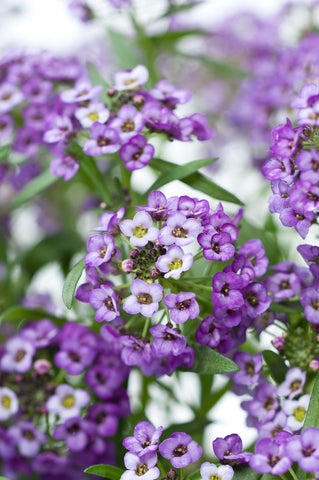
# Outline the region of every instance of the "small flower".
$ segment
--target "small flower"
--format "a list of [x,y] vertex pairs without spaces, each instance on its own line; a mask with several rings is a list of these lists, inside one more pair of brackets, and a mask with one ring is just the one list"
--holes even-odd
[[54,395],[47,400],[46,405],[49,412],[59,415],[61,419],[67,419],[79,415],[80,409],[88,404],[90,400],[90,396],[85,390],[81,389],[73,389],[70,385],[62,384],[57,387]]
[[280,384],[277,389],[278,396],[289,396],[289,400],[295,397],[301,393],[306,380],[306,372],[301,371],[301,368],[295,367],[288,370],[285,379],[285,381]]
[[98,322],[105,321],[111,321],[115,319],[119,315],[119,311],[117,303],[116,296],[114,290],[110,287],[106,285],[101,285],[100,288],[92,290],[89,295],[89,302],[91,306],[97,309],[95,314],[95,318]]
[[170,317],[172,321],[179,324],[183,323],[189,319],[195,319],[199,314],[199,308],[198,304],[195,299],[195,294],[191,292],[181,292],[178,294],[169,294],[164,297],[164,303],[170,310]]
[[147,143],[147,138],[140,134],[132,137],[120,148],[119,152],[119,156],[121,160],[125,163],[125,166],[128,170],[133,171],[142,168],[149,163],[152,158],[153,158],[155,149],[150,143]]
[[152,351],[156,356],[179,355],[184,352],[187,344],[186,338],[180,333],[177,330],[173,329],[171,323],[165,326],[162,324],[158,324],[150,329],[150,332],[154,338],[152,344]]
[[126,70],[118,72],[114,75],[114,79],[115,83],[113,87],[117,90],[120,91],[128,90],[132,90],[140,86],[143,86],[147,81],[149,76],[148,71],[146,67],[142,65],[137,65],[134,69],[130,70]]
[[91,139],[84,143],[83,150],[87,155],[92,156],[97,156],[105,154],[115,153],[120,147],[119,143],[120,139],[117,131],[107,125],[98,122],[94,122],[91,126],[89,131]]
[[305,418],[309,404],[310,396],[306,394],[302,396],[297,400],[285,400],[282,405],[282,409],[288,416],[287,422],[287,426],[291,428],[292,431],[295,432],[301,429],[304,423]]
[[19,404],[18,399],[15,393],[10,388],[6,387],[0,387],[0,421],[5,421],[8,419],[17,412],[19,408]]
[[246,352],[238,351],[234,354],[233,361],[242,369],[238,372],[235,372],[232,376],[235,383],[242,385],[253,385],[257,383],[259,379],[261,370],[263,365],[263,359],[261,354],[252,355]]
[[127,141],[134,136],[144,128],[144,123],[145,121],[143,115],[132,105],[123,105],[118,112],[116,117],[109,123],[110,127],[115,129],[119,134],[120,138],[123,143]]
[[178,277],[181,273],[190,269],[193,263],[193,256],[191,253],[185,254],[183,250],[179,246],[175,245],[171,245],[168,249],[165,255],[159,257],[156,263],[156,267],[159,271],[164,273],[164,278],[174,277],[173,278]]
[[61,154],[53,158],[50,165],[50,173],[58,177],[63,177],[64,181],[68,181],[75,175],[79,168],[79,162],[72,157]]
[[276,445],[270,438],[265,438],[260,440],[256,443],[255,450],[255,454],[251,458],[249,462],[250,467],[260,473],[265,474],[270,473],[273,475],[280,475],[288,471],[291,466],[292,462],[285,453],[284,449],[284,445]]
[[94,99],[99,96],[103,88],[102,86],[97,85],[92,87],[91,83],[87,80],[79,79],[73,89],[66,90],[61,93],[61,98],[63,102],[68,103],[76,103]]
[[24,338],[20,337],[13,337],[8,340],[5,346],[6,350],[4,354],[1,359],[0,364],[2,370],[6,372],[14,372],[23,373],[27,371],[31,368],[32,363],[32,359],[35,352],[35,348],[34,345]]
[[155,428],[151,423],[146,421],[142,421],[137,424],[134,429],[134,436],[127,437],[123,440],[123,444],[125,448],[139,456],[143,456],[152,452],[156,452],[158,448],[158,441],[163,431],[163,427]]
[[202,464],[200,468],[201,480],[232,480],[234,473],[234,472],[231,466],[227,465],[223,465],[218,467],[214,464],[208,463],[210,462],[206,462]]
[[114,238],[108,233],[104,233],[101,235],[95,235],[89,238],[87,244],[88,253],[85,257],[84,261],[86,266],[99,266],[109,261],[115,248]]
[[96,434],[96,429],[94,423],[86,420],[79,416],[69,418],[62,424],[57,425],[53,433],[53,438],[57,440],[65,440],[66,445],[71,452],[79,452],[85,450],[92,436]]
[[131,289],[132,295],[130,296],[124,301],[123,308],[127,313],[134,314],[140,313],[146,317],[150,317],[158,310],[158,306],[159,302],[162,298],[163,292],[163,287],[158,284],[148,284],[142,280],[136,278],[131,285]]
[[141,456],[139,456],[130,452],[127,452],[124,457],[124,463],[127,469],[121,476],[120,480],[154,480],[159,477],[160,473],[159,469],[155,466],[157,462],[157,457],[156,453],[151,453]]
[[286,445],[286,453],[291,461],[297,461],[302,470],[306,472],[313,472],[319,469],[319,430],[313,427],[309,427],[301,432],[301,434],[290,438]]
[[8,431],[9,435],[14,439],[18,450],[22,456],[29,458],[35,457],[39,451],[42,444],[46,442],[47,438],[45,434],[41,431],[36,428],[30,421],[24,421],[26,422],[21,422],[9,428]]
[[179,212],[175,212],[167,218],[166,226],[162,228],[159,234],[158,238],[160,243],[164,245],[170,245],[175,244],[181,247],[188,245],[192,243],[199,233],[201,229],[201,225],[200,221],[192,218],[187,219],[187,218],[183,213]]
[[83,107],[76,110],[74,115],[78,120],[84,128],[88,128],[96,122],[103,124],[109,119],[110,113],[108,109],[107,109],[102,101],[97,100],[90,103],[87,107]]
[[175,432],[167,439],[162,442],[159,446],[159,451],[163,457],[170,460],[172,465],[176,468],[183,468],[191,463],[195,462],[201,457],[202,453],[202,448],[187,434],[183,432]]
[[241,463],[248,462],[252,454],[249,452],[242,452],[242,441],[238,434],[232,434],[222,438],[216,438],[213,442],[213,448],[214,452],[218,459],[222,460],[231,461],[235,461]]
[[131,244],[135,246],[142,247],[146,245],[150,241],[156,241],[158,234],[158,229],[152,226],[153,221],[151,216],[146,212],[141,211],[137,213],[132,220],[123,220],[120,224],[120,228],[122,233],[127,236],[130,236],[130,240]]

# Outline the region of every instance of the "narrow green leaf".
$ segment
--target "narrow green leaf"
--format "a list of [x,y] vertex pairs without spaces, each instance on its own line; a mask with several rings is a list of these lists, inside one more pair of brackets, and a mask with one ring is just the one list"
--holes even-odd
[[[11,151],[11,145],[5,145],[1,147],[0,148],[0,163],[6,160],[8,156]],[[1,480],[1,476],[0,478]]]
[[174,180],[181,180],[195,172],[196,172],[201,168],[211,164],[218,160],[216,158],[210,158],[206,159],[202,159],[193,161],[183,165],[177,165],[171,164],[173,167],[165,171],[161,177],[157,179],[154,183],[148,190],[146,193],[148,196],[151,191],[156,190]]
[[304,310],[300,302],[296,300],[292,300],[294,301],[284,301],[279,303],[275,302],[272,303],[268,310],[268,311],[278,313],[302,313]]
[[76,288],[79,280],[85,267],[83,258],[71,269],[71,270],[68,274],[64,283],[63,287],[62,296],[65,306],[69,309],[71,309]]
[[319,372],[317,375],[312,389],[310,401],[307,412],[304,424],[303,429],[310,427],[314,427],[319,428]]
[[[243,202],[234,195],[218,185],[207,177],[199,173],[194,173],[179,180],[188,185],[192,188],[206,194],[215,199],[223,201],[227,201],[239,205],[243,205]],[[170,169],[177,168],[175,164],[157,158],[153,158],[150,164],[151,167],[163,174]],[[147,198],[147,195],[144,196]]]
[[65,323],[66,319],[62,317],[57,317],[43,310],[39,309],[28,309],[19,305],[13,306],[4,311],[0,316],[0,325],[4,321],[9,321],[13,323],[22,321],[31,320],[36,320],[44,318],[49,318],[53,321],[58,325],[62,325]]
[[201,476],[200,470],[197,470],[193,472],[189,475],[188,474],[188,479],[191,480],[200,480],[202,478],[202,474]]
[[190,36],[202,36],[209,35],[209,32],[199,29],[190,29],[186,30],[180,30],[176,31],[166,32],[164,34],[154,35],[148,38],[154,42],[162,43],[173,42],[177,41],[182,38]]
[[120,33],[112,29],[108,29],[108,33],[111,45],[111,49],[115,56],[119,68],[128,69],[132,69],[137,66],[140,62],[137,56],[136,51],[136,47],[134,39]]
[[228,358],[220,354],[211,348],[204,345],[191,345],[194,349],[195,353],[194,364],[190,370],[197,373],[204,375],[210,375],[224,373],[229,373],[241,370],[234,362]]
[[263,356],[264,359],[269,368],[272,378],[278,383],[282,383],[285,379],[285,378],[288,368],[285,363],[282,357],[276,353],[270,350],[266,350],[262,352]]
[[124,470],[118,467],[113,466],[109,465],[97,464],[99,465],[95,465],[91,466],[84,470],[84,473],[88,473],[97,475],[112,480],[119,480],[121,476],[124,472]]
[[94,157],[89,156],[84,153],[82,147],[73,140],[69,150],[74,153],[76,157],[80,160],[80,168],[84,173],[91,181],[95,187],[97,191],[105,202],[111,203],[111,199],[108,191],[106,188],[103,177],[96,164]]
[[0,480],[10,480],[6,477],[0,476]]
[[198,7],[198,4],[194,3],[190,4],[175,6],[171,7],[158,18],[163,18],[167,16],[182,12],[187,11],[194,8],[194,7]]
[[48,169],[43,172],[28,183],[15,197],[10,208],[14,209],[20,206],[34,197],[58,181],[60,177],[53,176]]

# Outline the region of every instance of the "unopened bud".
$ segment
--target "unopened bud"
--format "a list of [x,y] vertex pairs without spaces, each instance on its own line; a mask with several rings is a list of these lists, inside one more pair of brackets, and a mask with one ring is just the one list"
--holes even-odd
[[126,259],[122,261],[121,265],[121,269],[122,269],[124,273],[130,273],[133,268],[134,265],[133,260],[129,259]]
[[272,342],[273,346],[279,351],[281,351],[284,345],[284,339],[281,337],[277,337],[272,340]]
[[110,87],[107,89],[107,93],[109,97],[113,97],[116,93],[117,91],[114,87]]
[[44,374],[50,370],[52,366],[52,364],[46,359],[39,359],[35,361],[33,366],[36,373],[40,375]]
[[309,367],[313,372],[314,372],[318,371],[319,367],[319,360],[315,359],[314,359],[310,362]]
[[172,469],[170,470],[169,470],[167,474],[167,478],[170,480],[176,480],[177,476],[177,472],[173,469]]
[[134,95],[133,99],[133,103],[138,106],[143,106],[145,102],[144,97],[142,95],[138,94]]
[[159,276],[159,271],[156,269],[152,269],[150,273],[152,277],[156,277]]
[[135,258],[136,258],[138,252],[139,251],[135,249],[130,252],[130,257],[134,259]]

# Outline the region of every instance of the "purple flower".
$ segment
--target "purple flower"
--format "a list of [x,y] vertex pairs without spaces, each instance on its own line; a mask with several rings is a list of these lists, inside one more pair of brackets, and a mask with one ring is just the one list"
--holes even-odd
[[123,105],[118,112],[116,117],[112,119],[110,123],[109,122],[110,127],[115,129],[119,134],[122,143],[126,142],[133,137],[144,128],[145,121],[143,115],[132,105]]
[[261,354],[252,355],[246,352],[238,351],[234,354],[233,361],[240,367],[241,371],[233,373],[232,376],[234,382],[240,385],[253,385],[257,383],[260,377],[260,373],[263,365],[263,359]]
[[54,430],[53,434],[53,438],[57,440],[65,440],[66,445],[71,452],[78,452],[82,451],[86,449],[90,441],[90,437],[96,434],[96,429],[94,423],[84,419],[79,416],[74,416],[76,417],[69,418],[62,424],[57,425]]
[[192,97],[191,92],[186,89],[179,89],[174,87],[171,83],[166,80],[160,80],[156,85],[154,89],[150,90],[149,93],[154,99],[164,102],[170,106],[174,106],[178,104],[184,104],[188,102]]
[[255,454],[251,458],[249,462],[250,467],[262,474],[272,473],[270,474],[274,475],[280,475],[288,471],[291,466],[292,462],[286,455],[284,449],[284,445],[276,445],[270,438],[265,438],[260,440],[256,443],[255,450]]
[[120,480],[154,480],[158,478],[160,474],[159,468],[155,467],[157,461],[157,457],[156,453],[152,453],[141,456],[139,456],[130,452],[127,452],[124,457],[124,463],[127,469],[121,476]]
[[142,65],[137,65],[134,69],[130,70],[126,70],[118,72],[114,75],[114,79],[115,83],[113,86],[115,89],[119,91],[136,89],[137,87],[142,86],[147,82],[148,78],[148,71],[146,67]]
[[58,177],[63,177],[64,181],[68,181],[75,175],[79,168],[79,162],[72,157],[61,154],[53,158],[50,165],[50,173]]
[[193,263],[193,254],[190,253],[186,254],[184,252],[179,246],[175,245],[171,245],[168,249],[165,255],[161,255],[156,262],[156,267],[159,271],[164,273],[164,278],[174,277],[173,278],[178,277],[181,273],[190,269]]
[[106,154],[115,153],[120,147],[119,143],[120,139],[117,131],[116,130],[98,122],[94,122],[91,126],[89,131],[91,139],[84,143],[83,150],[86,154],[90,156],[96,156]]
[[201,224],[198,220],[191,218],[187,219],[185,215],[180,212],[176,212],[168,216],[167,220],[166,225],[160,230],[158,238],[159,242],[164,245],[170,245],[174,244],[178,245],[182,247],[192,243],[195,238],[199,233],[201,229]]
[[120,158],[125,164],[125,166],[128,170],[133,171],[142,168],[149,163],[152,158],[153,158],[155,149],[150,143],[147,143],[147,138],[143,135],[135,135],[129,139],[127,143],[126,143],[120,148],[119,153]]
[[163,193],[159,191],[152,191],[148,197],[148,206],[136,206],[137,209],[148,212],[154,219],[159,220],[165,220],[169,211],[169,201]]
[[9,388],[4,386],[5,387],[0,387],[0,422],[8,420],[11,416],[16,414],[19,409],[19,404],[18,399],[14,391]]
[[47,102],[52,90],[52,83],[41,78],[37,77],[31,77],[27,82],[22,85],[22,91],[25,96],[30,102],[36,104],[38,107],[38,104],[43,104]]
[[203,249],[203,255],[207,260],[211,260],[226,261],[233,257],[235,250],[234,246],[231,243],[231,239],[230,235],[226,232],[216,233],[215,230],[208,227],[204,232],[198,235],[198,242]]
[[36,456],[40,449],[41,445],[47,441],[47,437],[43,432],[39,430],[29,421],[24,421],[12,426],[8,430],[9,436],[15,440],[19,453],[25,457],[30,458]]
[[24,98],[22,92],[15,86],[10,83],[3,83],[0,87],[0,114],[9,112],[16,106],[22,102]]
[[87,244],[87,249],[89,253],[86,255],[84,261],[86,266],[98,266],[109,261],[115,248],[114,238],[108,233],[104,233],[101,235],[95,235],[89,238]]
[[65,140],[70,133],[72,132],[73,128],[71,120],[65,116],[59,116],[57,115],[52,118],[51,124],[48,130],[44,134],[43,138],[44,142],[49,143],[56,143]]
[[13,120],[11,116],[6,114],[2,114],[4,115],[0,115],[0,140],[2,141],[8,138],[11,134],[13,130]]
[[269,261],[265,254],[265,250],[262,243],[258,238],[249,240],[243,245],[238,249],[239,253],[246,256],[251,266],[254,270],[256,278],[265,274],[267,270]]
[[254,417],[259,421],[264,422],[271,420],[274,416],[279,406],[279,402],[277,396],[277,391],[275,386],[269,383],[261,383],[255,388],[254,395],[254,399],[249,401],[245,401],[241,403],[242,408],[248,411],[248,413]]
[[247,313],[250,317],[254,318],[258,315],[263,314],[269,307],[272,301],[271,297],[267,294],[267,290],[263,284],[258,282],[253,282],[243,289],[243,294],[247,311]]
[[248,462],[252,454],[249,452],[242,452],[242,441],[238,434],[232,434],[223,438],[217,437],[213,442],[213,449],[215,454],[218,459],[222,460],[231,461],[235,461],[241,463]]
[[162,298],[163,294],[163,287],[158,284],[148,284],[142,280],[136,279],[132,281],[131,288],[132,295],[130,296],[124,301],[123,308],[127,313],[134,314],[140,313],[146,317],[151,317],[158,309],[158,305]]
[[196,332],[196,341],[200,344],[209,346],[211,348],[217,347],[219,352],[220,353],[224,354],[228,352],[233,348],[234,344],[231,335],[229,331],[225,326],[218,322],[214,321],[215,320],[213,316],[208,316],[202,320]]
[[222,480],[232,480],[234,473],[234,472],[231,466],[227,465],[222,465],[218,467],[214,464],[212,464],[208,462],[204,462],[201,466],[200,468],[200,472],[202,480],[209,480],[213,479]]
[[159,450],[161,455],[165,458],[170,460],[172,465],[176,468],[183,468],[191,463],[195,462],[201,457],[202,453],[202,448],[187,434],[183,432],[175,432],[167,439],[162,442],[159,446]]
[[318,288],[309,287],[303,290],[300,295],[300,303],[304,308],[304,312],[306,319],[310,322],[315,324],[319,323],[319,293]]
[[103,87],[98,85],[92,87],[91,83],[87,80],[79,79],[74,87],[75,88],[63,91],[60,95],[63,102],[68,103],[76,103],[94,99],[99,96],[103,88]]
[[291,428],[292,431],[297,431],[301,429],[303,425],[309,404],[310,399],[310,395],[307,394],[302,396],[296,400],[285,400],[282,405],[282,409],[288,417],[287,422],[287,426]]
[[93,231],[98,231],[102,232],[107,231],[113,235],[120,233],[119,228],[119,222],[123,217],[125,213],[125,208],[121,207],[117,212],[109,211],[111,212],[105,212],[100,216],[99,221],[99,227],[96,227],[91,230]]
[[88,404],[90,400],[90,396],[85,390],[81,389],[73,389],[70,385],[64,384],[60,384],[56,389],[55,394],[49,398],[46,404],[48,411],[59,415],[61,419],[67,419],[79,415],[80,409],[84,407]]
[[136,454],[140,457],[157,451],[158,447],[158,442],[163,430],[163,427],[155,428],[151,423],[146,421],[142,421],[137,424],[134,429],[134,436],[126,437],[123,441],[123,446],[131,452]]
[[277,391],[278,396],[289,396],[289,400],[295,397],[301,393],[306,380],[306,372],[301,371],[301,368],[295,367],[288,370],[286,374],[285,380],[278,386]]
[[73,338],[65,338],[62,343],[59,351],[55,354],[54,359],[55,364],[60,368],[64,368],[69,374],[73,375],[77,375],[83,372],[84,369],[91,364],[96,354],[95,350],[88,344],[81,343]]
[[105,285],[101,285],[100,288],[92,290],[89,295],[89,302],[91,306],[97,309],[95,314],[95,318],[98,322],[105,321],[111,321],[115,319],[120,313],[118,308],[115,291],[109,286]]
[[21,331],[21,336],[31,342],[37,349],[46,347],[52,343],[56,337],[58,333],[58,329],[51,320],[45,318],[34,322],[28,323]]
[[[187,343],[186,339],[177,329],[173,329],[171,324],[164,325],[160,324],[150,328],[150,332],[154,338],[151,347],[153,352],[156,356],[179,355],[185,350]],[[164,301],[165,304],[165,298]]]
[[120,224],[120,228],[122,233],[127,236],[130,236],[130,241],[132,245],[140,247],[144,246],[150,241],[156,241],[158,233],[158,229],[152,226],[153,221],[150,215],[146,212],[141,211],[137,213],[132,220],[123,220]]
[[11,338],[6,342],[4,355],[1,357],[0,364],[2,370],[6,372],[14,372],[23,373],[27,371],[31,368],[33,356],[35,352],[35,348],[34,345],[24,338],[16,336],[16,337]]
[[282,210],[279,217],[281,221],[284,226],[294,227],[298,233],[304,240],[307,235],[311,224],[314,218],[313,212],[306,212],[302,209],[297,211],[289,207]]
[[147,340],[143,341],[138,339],[132,336],[123,339],[123,348],[121,352],[121,358],[125,365],[132,366],[139,366],[146,377],[152,374],[151,357],[151,349],[150,345]]
[[[263,423],[259,426],[257,426],[259,438],[270,438],[275,439],[278,433],[284,431],[288,433],[292,433],[290,428],[287,425],[287,416],[281,409],[271,421]],[[275,443],[279,444],[277,441]]]
[[115,413],[117,413],[110,403],[106,403],[104,404],[100,403],[96,403],[90,407],[88,412],[87,419],[91,421],[95,424],[97,433],[103,437],[107,437],[115,435],[118,427],[118,419]]
[[91,127],[95,122],[102,124],[106,123],[109,118],[110,114],[109,110],[107,109],[102,101],[96,100],[92,102],[86,107],[82,107],[77,109],[74,114],[82,126],[82,127],[87,128]]
[[164,297],[164,303],[170,310],[170,317],[172,321],[178,324],[183,323],[189,319],[195,319],[199,314],[199,308],[198,304],[195,299],[195,294],[191,292],[181,292],[178,294],[169,294]]
[[285,449],[286,453],[291,461],[297,461],[301,469],[307,472],[313,472],[319,469],[319,429],[312,427],[310,427],[302,431],[300,435],[296,435],[290,438],[287,443]]
[[219,272],[214,275],[212,282],[213,284],[213,292],[211,295],[211,299],[215,306],[225,308],[232,309],[241,307],[244,303],[243,296],[241,290],[243,286],[243,282],[242,278],[238,275],[232,272]]

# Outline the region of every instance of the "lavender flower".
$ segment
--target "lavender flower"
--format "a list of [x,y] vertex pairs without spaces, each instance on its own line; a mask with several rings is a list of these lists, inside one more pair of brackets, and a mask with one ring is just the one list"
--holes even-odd
[[137,65],[134,69],[117,72],[114,76],[114,88],[119,91],[136,89],[138,87],[143,85],[147,82],[148,78],[148,71],[146,67],[142,65]]
[[74,389],[70,386],[66,384],[62,384],[57,387],[54,395],[47,400],[46,406],[49,412],[59,415],[61,419],[67,419],[76,416],[80,413],[80,409],[88,404],[90,400],[90,396],[85,390],[81,389]]
[[166,222],[166,226],[165,226],[160,230],[158,238],[159,242],[165,245],[170,245],[175,244],[181,247],[185,246],[193,242],[195,238],[199,233],[201,229],[201,224],[198,220],[191,218],[187,219],[185,215],[177,211],[176,213],[169,215]]
[[195,319],[199,314],[199,308],[198,304],[195,299],[195,294],[190,292],[181,292],[178,294],[169,294],[164,297],[164,303],[170,310],[170,317],[172,321],[178,324],[183,323],[189,319]]
[[302,431],[300,435],[296,435],[290,438],[286,445],[286,454],[291,461],[297,461],[302,470],[309,472],[313,472],[319,469],[319,429],[312,427],[310,427]]
[[173,278],[179,277],[180,274],[190,269],[193,263],[193,256],[191,253],[185,254],[183,250],[179,246],[175,245],[171,245],[168,249],[165,255],[161,255],[156,262],[156,266],[159,271],[164,273],[164,278],[174,277]]
[[109,286],[105,285],[101,285],[100,288],[92,290],[89,295],[89,301],[90,305],[96,309],[95,318],[98,322],[105,321],[111,321],[115,319],[119,315],[119,311],[116,298],[116,295],[113,289]]
[[155,241],[157,237],[158,233],[158,229],[152,226],[153,221],[150,215],[146,212],[139,212],[134,216],[133,220],[123,220],[120,224],[120,228],[122,233],[127,236],[130,236],[130,241],[132,245],[140,247],[144,246],[150,241]]
[[95,235],[89,238],[87,244],[88,253],[85,257],[84,261],[87,266],[98,266],[109,261],[115,248],[114,238],[108,233],[104,233],[101,235]]
[[75,175],[79,168],[79,162],[72,157],[61,154],[61,155],[54,157],[50,165],[50,171],[52,175],[59,177],[63,177],[64,181],[68,181]]
[[201,457],[202,453],[202,449],[188,434],[181,432],[175,432],[167,439],[162,442],[159,446],[159,450],[162,456],[167,459],[170,460],[172,465],[176,468],[181,468],[186,466],[196,461]]
[[91,139],[85,142],[83,149],[86,154],[90,156],[96,156],[106,154],[115,153],[120,147],[119,142],[120,140],[118,132],[113,128],[95,121],[91,126],[89,131]]
[[299,431],[302,427],[304,422],[308,407],[309,406],[310,396],[306,394],[302,396],[296,400],[285,400],[282,405],[283,410],[288,417],[287,422],[287,426],[290,427],[293,432]]
[[278,395],[283,396],[288,396],[290,400],[295,397],[301,393],[306,380],[306,372],[301,371],[301,369],[297,367],[288,370],[286,374],[285,381],[281,383],[278,387],[277,391]]
[[97,100],[91,102],[87,107],[82,107],[77,109],[74,114],[78,121],[81,123],[82,127],[87,128],[91,127],[95,122],[102,124],[106,123],[109,118],[110,114],[109,110],[105,108],[104,102]]
[[263,365],[263,359],[261,354],[252,355],[246,352],[237,351],[234,355],[233,360],[241,369],[241,371],[233,373],[232,375],[234,382],[240,385],[253,385],[257,383],[260,377],[260,373]]
[[255,454],[251,458],[249,462],[250,467],[262,474],[272,473],[270,474],[274,475],[280,475],[288,471],[291,466],[292,462],[285,454],[284,445],[276,445],[271,439],[265,438],[260,440],[256,443],[255,450]]
[[130,296],[124,301],[123,308],[127,313],[134,314],[140,313],[146,317],[151,317],[158,310],[159,302],[162,298],[163,292],[163,287],[158,284],[148,284],[142,280],[136,278],[132,283],[130,288],[131,288],[132,295]]
[[6,348],[5,352],[0,361],[0,365],[2,370],[8,372],[14,372],[23,373],[29,370],[31,366],[34,353],[35,353],[35,348],[32,343],[31,343],[24,338],[18,336],[9,339],[6,343],[5,349]]
[[154,480],[159,477],[160,473],[159,469],[155,466],[157,461],[157,457],[156,453],[151,452],[150,454],[139,456],[130,452],[127,452],[124,457],[124,462],[127,469],[121,476],[120,480],[138,480],[142,478],[145,480]]
[[142,421],[137,424],[134,429],[134,436],[126,437],[123,441],[123,446],[131,452],[136,454],[140,457],[157,451],[158,447],[158,442],[163,430],[163,427],[156,428],[150,423],[146,421]]
[[232,480],[234,473],[234,472],[231,466],[227,465],[223,465],[218,467],[214,464],[212,464],[208,462],[204,462],[201,466],[200,468],[201,480],[209,480],[213,479],[222,480]]
[[153,146],[149,143],[144,135],[136,135],[130,138],[129,138],[128,142],[123,145],[122,146],[119,151],[119,156],[121,160],[125,163],[125,166],[128,170],[133,171],[142,168],[150,162],[154,155],[155,150]]
[[187,343],[186,339],[177,329],[173,329],[171,324],[165,325],[159,324],[151,328],[150,327],[150,332],[154,338],[152,344],[152,351],[156,356],[179,355],[185,350]]
[[47,437],[43,432],[39,430],[29,421],[24,421],[26,422],[21,422],[9,428],[8,432],[11,438],[13,438],[17,446],[18,450],[23,456],[28,457],[33,457],[39,452],[41,445],[47,441]]
[[217,437],[213,442],[213,448],[214,452],[218,459],[228,461],[235,461],[241,463],[248,462],[252,454],[249,452],[242,452],[242,441],[238,434],[232,434],[223,438]]

